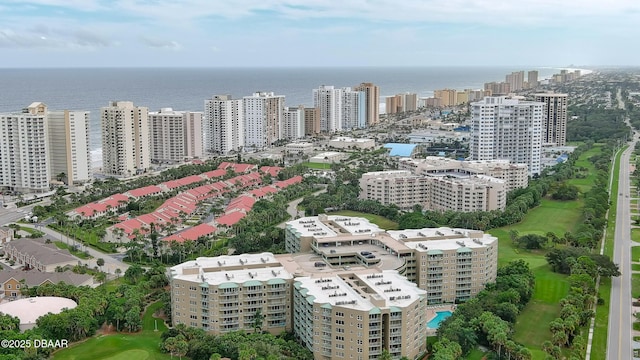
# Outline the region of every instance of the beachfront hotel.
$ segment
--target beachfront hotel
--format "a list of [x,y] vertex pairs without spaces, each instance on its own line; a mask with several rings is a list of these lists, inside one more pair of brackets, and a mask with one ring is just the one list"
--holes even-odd
[[150,138],[148,112],[148,107],[134,106],[133,102],[127,101],[110,101],[109,106],[101,108],[103,174],[113,176],[132,176],[143,172],[150,167]]
[[201,158],[203,154],[202,139],[202,112],[175,111],[171,108],[163,108],[156,112],[149,112],[149,120],[151,135],[151,162],[167,162],[172,163],[184,161],[186,159]]
[[395,205],[402,209],[409,210],[415,205],[420,205],[422,209],[441,211],[451,210],[461,212],[504,210],[506,206],[507,191],[505,181],[485,175],[467,175],[463,173],[449,172],[433,173],[426,176],[413,174],[407,170],[394,170],[390,171],[369,172],[362,175],[360,182],[360,191],[359,198],[365,200],[375,200],[385,205]]
[[528,166],[529,175],[539,174],[541,170],[541,156],[543,136],[543,118],[544,102],[525,101],[515,98],[501,96],[499,97],[485,97],[482,101],[471,103],[471,126],[470,159],[475,160],[489,160],[504,159],[516,163],[522,163]]

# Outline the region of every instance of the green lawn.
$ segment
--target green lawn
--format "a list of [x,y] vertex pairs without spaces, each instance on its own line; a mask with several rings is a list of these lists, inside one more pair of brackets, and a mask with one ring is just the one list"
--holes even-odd
[[630,249],[632,249],[631,260],[634,261],[640,261],[640,246],[634,246]]
[[398,230],[398,225],[397,223],[386,218],[378,215],[347,210],[340,210],[342,211],[332,212],[327,215],[340,215],[345,216],[360,217],[364,218],[368,220],[372,223],[377,225],[381,228],[387,230]]
[[632,297],[636,299],[640,297],[640,274],[632,274],[632,278],[631,282],[632,288]]
[[331,164],[325,163],[319,163],[309,162],[305,162],[304,165],[312,169],[325,169],[329,170],[331,168]]
[[480,350],[476,348],[471,351],[470,352],[465,359],[468,360],[482,360],[485,355],[485,353]]
[[520,223],[502,228],[508,232],[512,229],[516,230],[522,235],[532,233],[544,235],[548,232],[553,232],[560,237],[567,231],[573,231],[580,221],[582,201],[558,201],[547,199],[542,199],[539,206],[529,211],[524,220]]
[[81,259],[90,259],[93,257],[89,255],[88,255],[81,251],[77,251],[73,249],[67,244],[61,241],[54,241],[54,244],[60,249],[65,249],[69,250],[70,253],[77,257]]
[[[102,335],[91,338],[83,342],[72,345],[70,348],[59,351],[53,354],[54,360],[99,360],[103,359],[110,360],[164,360],[171,359],[171,356],[160,352],[159,348],[160,340],[160,334],[167,329],[166,326],[162,320],[154,318],[153,314],[162,304],[158,302],[149,306],[143,317],[143,329],[140,333],[133,334],[121,333],[113,335]],[[159,332],[154,331],[154,320],[157,320]]]
[[640,271],[640,264],[631,264],[632,271]]
[[588,192],[591,188],[596,177],[596,173],[594,165],[587,159],[601,152],[603,146],[595,145],[589,150],[582,154],[575,164],[575,167],[583,167],[589,169],[585,172],[580,172],[576,171],[576,174],[582,174],[587,176],[583,178],[576,178],[568,180],[567,183],[578,187],[582,193]]
[[[636,242],[640,243],[640,229],[636,228],[632,228],[631,231],[631,240]],[[636,257],[634,257],[634,259],[639,259]],[[638,261],[640,260],[635,260]]]

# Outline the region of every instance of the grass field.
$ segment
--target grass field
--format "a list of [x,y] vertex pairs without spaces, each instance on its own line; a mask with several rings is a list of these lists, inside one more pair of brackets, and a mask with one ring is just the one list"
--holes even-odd
[[631,254],[631,260],[634,261],[640,261],[640,246],[634,246],[630,249],[632,249]]
[[480,350],[476,348],[471,351],[470,352],[465,359],[468,360],[482,360],[486,354]]
[[386,218],[378,215],[347,210],[340,210],[342,211],[332,212],[327,215],[340,215],[345,216],[360,217],[364,218],[368,220],[372,223],[377,225],[381,228],[387,230],[395,230],[399,228],[397,223]]
[[640,264],[631,264],[632,271],[640,271]]
[[331,168],[331,164],[325,163],[319,163],[309,162],[305,162],[304,165],[312,169],[327,169],[327,170]]
[[65,249],[69,250],[70,253],[77,257],[81,259],[90,259],[93,257],[89,255],[88,255],[81,251],[77,251],[72,248],[69,247],[69,245],[61,241],[54,241],[54,244],[60,249]]
[[632,278],[631,282],[632,288],[632,297],[636,299],[640,297],[640,274],[632,274]]
[[582,154],[575,164],[576,167],[582,167],[588,169],[586,172],[580,172],[588,176],[581,178],[577,178],[568,180],[567,183],[578,187],[582,193],[588,192],[591,188],[594,182],[596,175],[595,167],[588,159],[593,156],[599,153],[602,147],[598,145],[595,145],[589,150]]
[[[133,334],[121,333],[113,335],[102,335],[94,337],[53,354],[53,359],[58,360],[163,360],[171,359],[171,356],[160,352],[159,348],[160,340],[160,334],[167,329],[162,319],[153,318],[153,314],[162,304],[158,302],[149,306],[143,317],[143,331]],[[157,319],[158,331],[154,331],[155,321]]]
[[[636,242],[640,243],[640,229],[636,228],[632,228],[631,231],[631,240]],[[634,257],[634,259],[639,259],[638,258],[638,257]],[[639,260],[635,260],[637,261]]]
[[[550,231],[561,237],[567,232],[573,232],[580,223],[583,203],[579,200],[575,201],[556,201],[548,199],[543,199],[538,207],[529,211],[522,223],[488,231],[493,235],[499,238],[499,267],[513,260],[522,259],[526,261],[536,276],[536,285],[534,294],[532,299],[519,316],[514,328],[514,340],[519,342],[526,346],[532,353],[532,360],[545,359],[545,354],[541,349],[542,343],[546,340],[551,340],[551,333],[549,329],[549,323],[559,316],[560,308],[558,302],[568,294],[569,286],[566,275],[558,274],[551,271],[545,258],[546,250],[537,250],[533,251],[515,248],[511,241],[509,232],[516,229],[520,236],[532,233],[545,236]],[[589,190],[593,181],[593,166],[586,160],[601,150],[597,147],[583,154],[577,162],[577,166],[588,168],[589,175],[583,179],[571,179],[569,183],[578,186],[584,192]]]

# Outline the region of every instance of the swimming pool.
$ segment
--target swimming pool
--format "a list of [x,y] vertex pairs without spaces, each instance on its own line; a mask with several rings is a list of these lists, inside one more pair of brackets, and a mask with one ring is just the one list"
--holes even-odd
[[452,315],[452,311],[439,311],[441,312],[436,312],[436,316],[427,323],[427,327],[431,329],[436,329],[438,328],[440,323],[447,318]]

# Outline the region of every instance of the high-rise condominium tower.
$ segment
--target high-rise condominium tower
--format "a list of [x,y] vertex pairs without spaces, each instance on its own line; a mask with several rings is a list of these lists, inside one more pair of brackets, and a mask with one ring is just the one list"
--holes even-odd
[[548,144],[554,144],[557,146],[564,146],[566,143],[567,109],[568,94],[552,93],[541,93],[539,94],[535,94],[535,100],[544,103],[543,130],[543,143]]
[[321,129],[320,124],[320,113],[318,107],[311,107],[309,108],[304,108],[304,117],[305,123],[304,127],[306,136],[313,136],[316,134],[320,133]]
[[342,98],[342,89],[335,89],[334,86],[321,85],[318,89],[314,89],[313,92],[314,107],[319,108],[320,120],[320,131],[327,132],[335,132],[342,129],[342,106],[341,102]]
[[519,91],[523,89],[524,87],[524,71],[520,71],[516,72],[513,72],[510,74],[506,76],[506,82],[509,83],[510,89],[512,91]]
[[50,180],[48,144],[47,107],[44,103],[34,102],[20,113],[12,113],[0,114],[0,189],[22,192],[42,192],[49,191]]
[[283,139],[292,140],[303,138],[305,135],[305,109],[303,105],[296,107],[288,107],[284,109],[283,113],[282,136]]
[[534,89],[538,87],[538,78],[539,74],[537,70],[530,70],[527,75],[528,77],[527,81],[529,90],[530,89]]
[[379,111],[380,87],[372,83],[362,83],[354,88],[354,90],[364,92],[364,100],[365,118],[366,126],[371,126],[376,124],[379,120]]
[[471,110],[472,115],[471,126],[470,156],[472,160],[486,160],[507,159],[514,163],[523,163],[528,165],[530,175],[539,174],[541,170],[541,154],[544,104],[541,102],[523,101],[506,97],[485,97],[483,101],[471,103]]
[[50,161],[50,175],[52,179],[60,179],[68,184],[81,183],[89,181],[92,177],[89,138],[90,134],[89,127],[90,120],[88,111],[76,111],[64,110],[62,111],[50,111],[47,113],[48,119],[48,134]]
[[109,106],[101,108],[103,167],[103,174],[117,176],[129,176],[144,172],[150,165],[150,150],[148,108],[135,106],[131,101],[111,101]]
[[202,157],[202,113],[194,112],[175,111],[171,108],[162,108],[159,112],[149,112],[149,121],[151,132],[151,161],[156,162],[179,162],[189,158],[198,158]]
[[209,99],[205,100],[204,126],[203,124],[206,151],[210,153],[224,155],[228,154],[232,151],[241,151],[245,145],[244,132],[243,99],[232,100],[231,95],[216,95]]
[[342,111],[341,110],[342,118],[342,130],[361,129],[367,126],[366,112],[365,91],[355,91],[348,87],[342,89],[342,97],[341,101]]
[[262,149],[281,139],[281,129],[285,98],[283,95],[276,95],[272,92],[257,92],[250,96],[245,96],[243,100],[245,139],[245,148]]

